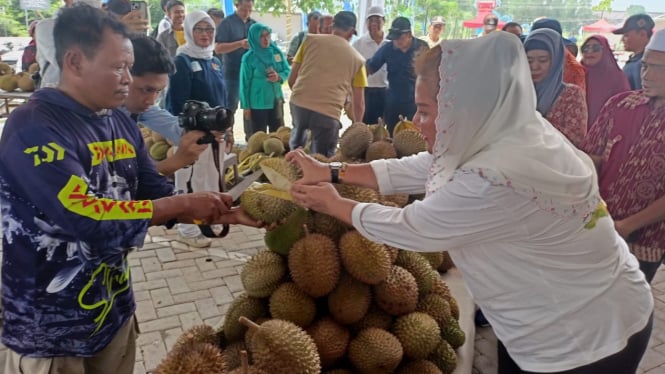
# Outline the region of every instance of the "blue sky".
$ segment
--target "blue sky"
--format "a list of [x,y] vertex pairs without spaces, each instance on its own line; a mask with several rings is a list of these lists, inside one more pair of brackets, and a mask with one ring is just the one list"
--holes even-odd
[[[661,12],[665,12],[665,0],[614,0],[612,3],[612,10],[625,10],[628,6],[633,5],[641,5],[645,7],[648,11]],[[592,4],[594,5],[598,4],[600,0],[592,0]]]

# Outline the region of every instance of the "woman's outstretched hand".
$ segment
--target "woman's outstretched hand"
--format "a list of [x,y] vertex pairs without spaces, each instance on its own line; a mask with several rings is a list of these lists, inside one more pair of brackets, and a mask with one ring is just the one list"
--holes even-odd
[[331,183],[327,182],[319,182],[321,183],[307,185],[295,183],[291,185],[290,193],[295,203],[302,207],[314,210],[315,211],[331,215],[333,208],[341,199],[341,198],[337,191]]
[[321,182],[330,182],[331,178],[330,169],[328,165],[317,160],[308,155],[300,148],[290,152],[285,156],[286,160],[300,167],[303,173],[303,177],[294,183],[299,184],[308,185],[317,184]]

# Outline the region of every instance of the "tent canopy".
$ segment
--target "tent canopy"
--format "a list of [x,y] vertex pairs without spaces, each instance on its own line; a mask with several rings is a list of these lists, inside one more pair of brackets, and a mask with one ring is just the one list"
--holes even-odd
[[[467,28],[480,28],[484,26],[483,21],[485,16],[492,13],[491,11],[479,11],[475,18],[471,20],[467,20],[463,21],[463,26]],[[506,23],[499,20],[498,27],[499,29],[503,27]]]
[[582,26],[582,30],[589,32],[606,33],[610,33],[619,27],[615,25],[611,24],[604,19],[601,19],[589,25]]
[[[471,20],[465,20],[462,25],[467,28],[480,28],[484,26],[483,23],[484,17],[492,13],[496,5],[495,1],[478,1],[477,4],[478,12],[475,18]],[[498,28],[501,28],[506,23],[499,21]]]

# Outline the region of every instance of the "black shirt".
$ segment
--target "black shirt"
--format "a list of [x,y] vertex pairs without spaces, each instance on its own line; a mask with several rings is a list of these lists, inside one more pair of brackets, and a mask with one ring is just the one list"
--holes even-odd
[[[252,24],[257,22],[250,17],[246,23],[235,13],[233,14],[223,19],[218,26],[215,38],[215,43],[227,43],[234,42],[239,40],[246,39],[248,35],[248,31]],[[222,54],[223,75],[224,79],[239,80],[241,60],[243,55],[247,50],[243,48],[239,48],[231,52]]]

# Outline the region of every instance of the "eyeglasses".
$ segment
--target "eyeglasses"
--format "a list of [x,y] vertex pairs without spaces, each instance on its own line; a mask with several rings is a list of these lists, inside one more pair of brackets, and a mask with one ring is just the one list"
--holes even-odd
[[581,48],[582,53],[594,52],[598,52],[602,50],[604,48],[600,45],[598,44],[595,44],[591,45],[587,45]]
[[194,33],[202,34],[203,33],[209,34],[213,34],[215,30],[214,28],[206,28],[194,27],[193,30]]

